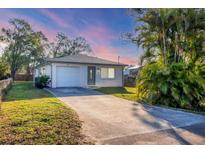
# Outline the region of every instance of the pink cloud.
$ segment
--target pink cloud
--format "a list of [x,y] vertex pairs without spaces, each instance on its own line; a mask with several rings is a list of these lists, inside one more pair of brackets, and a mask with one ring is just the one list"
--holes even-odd
[[47,9],[40,9],[39,11],[46,16],[52,20],[59,25],[59,26],[63,28],[67,28],[69,25],[62,19],[54,13],[50,11]]
[[[118,61],[118,56],[120,56],[120,61],[121,63],[130,64],[136,64],[137,62],[137,56],[133,56],[133,54],[129,54],[128,49],[120,47],[116,47],[112,46],[111,42],[117,39],[119,39],[119,36],[112,31],[109,27],[102,25],[96,24],[98,25],[90,25],[80,29],[77,27],[73,25],[69,25],[55,14],[49,10],[45,9],[41,9],[40,11],[55,22],[62,28],[69,27],[68,30],[64,29],[62,30],[74,38],[80,36],[84,37],[92,47],[94,52],[96,56],[106,59],[114,61]],[[29,22],[36,31],[42,31],[50,41],[54,41],[56,34],[57,30],[45,25],[37,20],[28,16],[24,15],[20,15],[15,13],[7,14],[7,17],[3,16],[7,19],[5,21],[3,20],[0,21],[0,28],[3,27],[8,27],[8,22],[6,21],[10,18],[17,18],[24,19]]]
[[45,26],[34,19],[32,18],[30,18],[26,16],[21,16],[22,17],[19,19],[24,19],[29,22],[29,23],[35,31],[40,31],[51,41],[53,41],[54,40],[56,35],[56,31],[53,29],[46,26]]
[[91,26],[89,27],[84,29],[81,33],[81,35],[82,35],[88,39],[89,40],[95,43],[96,42],[101,42],[99,43],[104,42],[102,43],[107,42],[108,42],[115,39],[119,39],[117,37],[119,36],[114,35],[112,31],[108,28],[104,26]]
[[123,58],[123,60],[122,60],[124,64],[125,64],[132,65],[130,64],[135,65],[137,63],[138,63],[136,59],[137,58],[132,58],[128,57],[130,58],[126,57],[128,58]]
[[8,27],[9,26],[8,22],[2,21],[0,21],[0,29],[3,28]]
[[101,26],[91,26],[93,27],[86,28],[81,32],[77,35],[79,35],[83,37],[90,43],[92,47],[97,46],[111,46],[109,45],[112,41],[117,39],[117,36],[113,34],[109,28]]
[[4,28],[9,28],[9,19],[15,18],[22,19],[26,20],[32,27],[35,31],[40,31],[44,33],[47,38],[51,41],[53,41],[55,39],[56,33],[55,29],[50,28],[39,22],[33,18],[30,17],[25,15],[20,15],[16,13],[10,12],[8,12],[5,17],[1,16],[3,17],[0,16],[1,19],[0,24],[0,28],[6,27]]
[[32,24],[33,27],[35,31],[41,31],[49,40],[50,41],[54,41],[56,36],[56,32],[53,30],[43,26],[39,24]]
[[118,56],[120,56],[120,62],[126,64],[136,64],[137,62],[137,58],[132,56],[133,55],[125,55],[120,54],[120,51],[125,51],[129,50],[126,48],[112,47],[112,46],[110,43],[110,42],[120,38],[119,37],[111,31],[108,27],[104,26],[90,26],[87,28],[83,29],[83,31],[82,32],[78,32],[77,34],[82,36],[90,43],[92,48],[95,55],[102,58],[111,60],[112,61],[116,61],[118,60]]
[[79,28],[71,24],[70,24],[66,31],[69,36],[73,37],[73,38],[81,36],[85,38],[87,41],[93,45],[102,44],[106,44],[104,43],[110,42],[114,40],[119,39],[119,38],[120,37],[113,33],[113,32],[109,27],[102,25],[96,24],[98,25],[92,25],[86,26],[82,28]]
[[106,46],[95,46],[93,49],[96,56],[99,57],[113,61],[117,62],[118,58],[119,55],[120,57],[120,63],[129,64],[136,64],[137,62],[137,61],[136,57],[134,57],[124,56],[120,55],[118,51],[120,50],[119,48],[115,48]]

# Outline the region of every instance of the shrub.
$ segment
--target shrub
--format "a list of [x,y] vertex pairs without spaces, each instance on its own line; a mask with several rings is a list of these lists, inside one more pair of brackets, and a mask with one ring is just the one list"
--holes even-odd
[[9,76],[8,72],[9,68],[8,70],[8,66],[0,57],[0,80],[7,79]]
[[35,80],[35,85],[36,87],[41,89],[47,87],[50,82],[50,80],[49,76],[43,75],[44,76],[36,77]]
[[201,73],[204,72],[204,66],[202,65],[181,63],[174,63],[167,65],[165,65],[159,62],[154,63],[146,64],[140,73],[140,76],[137,82],[137,93],[138,99],[154,104],[160,104],[169,106],[173,107],[177,107],[189,109],[194,109],[201,110],[203,103],[202,103],[205,96],[205,80]]

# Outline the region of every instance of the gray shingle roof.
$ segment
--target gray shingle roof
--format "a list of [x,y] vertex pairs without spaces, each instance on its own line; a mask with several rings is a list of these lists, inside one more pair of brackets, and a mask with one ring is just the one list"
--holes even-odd
[[50,58],[45,60],[48,62],[56,62],[71,63],[89,64],[97,64],[108,65],[112,65],[125,66],[125,64],[115,62],[103,59],[96,57],[89,56],[80,54],[76,55],[72,55],[63,57],[55,58]]

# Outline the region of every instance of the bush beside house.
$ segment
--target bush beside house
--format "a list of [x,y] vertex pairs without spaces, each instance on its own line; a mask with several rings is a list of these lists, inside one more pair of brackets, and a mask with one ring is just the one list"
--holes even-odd
[[7,65],[2,59],[1,57],[0,60],[0,80],[2,80],[6,79],[10,77],[9,70]]
[[9,79],[1,80],[0,83],[0,103],[4,97],[4,96],[7,92],[7,90],[11,87],[12,83],[12,79],[10,77]]
[[49,76],[43,75],[44,76],[36,77],[35,80],[35,85],[36,87],[41,89],[47,87],[50,82],[50,80]]

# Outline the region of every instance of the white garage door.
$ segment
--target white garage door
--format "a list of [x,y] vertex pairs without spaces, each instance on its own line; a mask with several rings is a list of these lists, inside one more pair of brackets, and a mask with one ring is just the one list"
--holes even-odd
[[56,70],[56,83],[57,87],[80,87],[80,68],[78,67],[57,67]]

